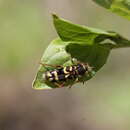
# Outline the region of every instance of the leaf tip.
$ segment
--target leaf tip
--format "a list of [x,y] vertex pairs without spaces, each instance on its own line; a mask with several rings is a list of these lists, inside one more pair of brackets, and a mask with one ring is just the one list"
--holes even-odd
[[58,19],[59,17],[54,13],[52,13],[53,20],[54,19]]

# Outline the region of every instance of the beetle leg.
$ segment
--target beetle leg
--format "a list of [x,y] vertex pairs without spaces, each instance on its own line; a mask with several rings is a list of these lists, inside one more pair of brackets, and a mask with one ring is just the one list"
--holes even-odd
[[71,89],[72,87],[72,85],[71,85],[67,88]]
[[63,84],[53,83],[57,86],[59,87],[57,88],[61,88],[64,87],[64,82]]
[[[74,83],[78,83],[79,81],[79,79],[77,77],[74,82]],[[68,88],[70,88],[68,89],[72,88],[73,84],[71,84]]]

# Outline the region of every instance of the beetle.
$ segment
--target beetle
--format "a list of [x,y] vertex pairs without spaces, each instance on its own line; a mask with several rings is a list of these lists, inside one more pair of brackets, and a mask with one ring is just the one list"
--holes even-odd
[[[49,70],[42,74],[44,75],[42,76],[45,81],[48,81],[52,83],[58,87],[60,87],[58,88],[64,87],[66,82],[69,81],[73,80],[75,83],[78,82],[79,82],[79,78],[80,78],[87,74],[89,77],[89,75],[92,71],[92,68],[94,67],[90,67],[88,63],[84,63],[78,62],[78,63],[73,65],[62,67],[64,66],[58,66],[46,64],[40,63],[41,65],[45,66],[49,66],[55,69],[51,70]],[[71,86],[68,88],[71,88],[72,84]]]

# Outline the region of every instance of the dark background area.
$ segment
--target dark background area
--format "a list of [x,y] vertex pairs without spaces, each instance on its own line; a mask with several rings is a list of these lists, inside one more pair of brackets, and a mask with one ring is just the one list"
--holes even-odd
[[56,31],[53,26],[51,14],[53,12],[66,19],[73,21],[73,23],[81,24],[89,26],[118,32],[128,38],[130,37],[130,29],[129,31],[130,22],[116,15],[97,5],[90,0],[18,0],[0,0],[0,130],[67,130],[130,130],[130,55],[130,49],[118,49],[112,51],[107,63],[96,75],[95,77],[86,83],[86,85],[78,84],[74,85],[71,89],[66,88],[50,90],[38,91],[32,89],[32,83],[38,68],[40,59],[45,49],[51,41],[57,37]]

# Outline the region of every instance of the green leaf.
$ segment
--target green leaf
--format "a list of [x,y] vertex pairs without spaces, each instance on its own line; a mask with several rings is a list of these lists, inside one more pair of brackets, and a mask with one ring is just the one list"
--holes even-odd
[[109,9],[110,8],[113,1],[114,0],[92,0],[94,1],[101,5],[102,6]]
[[[90,75],[86,75],[81,77],[78,81],[82,82],[86,81],[92,78],[96,73],[99,70],[103,67],[107,60],[111,50],[116,48],[129,47],[130,47],[130,41],[124,38],[118,34],[114,32],[109,32],[98,29],[96,29],[79,25],[73,24],[65,20],[61,19],[55,15],[53,15],[54,24],[57,31],[61,39],[59,39],[53,40],[45,51],[42,58],[41,59],[41,63],[43,64],[47,64],[56,66],[57,65],[68,66],[73,65],[72,58],[73,58],[80,62],[87,63],[92,67],[93,67],[93,70]],[[56,69],[56,67],[44,66],[40,65],[38,72],[35,79],[33,83],[33,88],[36,89],[48,89],[57,88],[58,86],[53,83],[46,81],[43,77],[44,73],[47,71]],[[74,81],[67,81],[64,86],[72,85],[76,82]]]
[[[130,47],[130,41],[125,38],[117,33],[112,31],[106,31],[99,29],[88,27],[80,25],[74,24],[70,22],[60,18],[54,14],[53,15],[53,21],[57,32],[60,37],[63,41],[65,41],[73,43],[73,42],[76,43],[83,45],[94,45],[96,44],[101,45],[110,49],[116,48],[129,47]],[[106,40],[110,40],[111,41],[106,41]]]
[[127,19],[130,20],[130,0],[92,0],[95,2],[104,7],[117,14],[123,16]]
[[71,57],[75,58],[80,61],[84,62],[88,62],[93,68],[94,66],[94,71],[98,71],[106,62],[111,50],[117,48],[130,47],[130,41],[118,34],[118,33],[110,31],[106,31],[99,29],[92,28],[75,24],[60,18],[54,14],[53,15],[53,21],[57,32],[60,37],[63,41],[66,41],[70,43],[66,45],[66,50],[71,56]]
[[95,38],[102,35],[102,37],[107,36],[107,37],[110,36],[110,37],[112,36],[116,36],[116,34],[115,33],[111,33],[98,29],[87,27],[75,24],[73,24],[63,19],[61,19],[57,16],[54,13],[53,16],[54,24],[58,34],[63,41],[72,41],[81,42],[85,42],[90,45],[94,43]]

